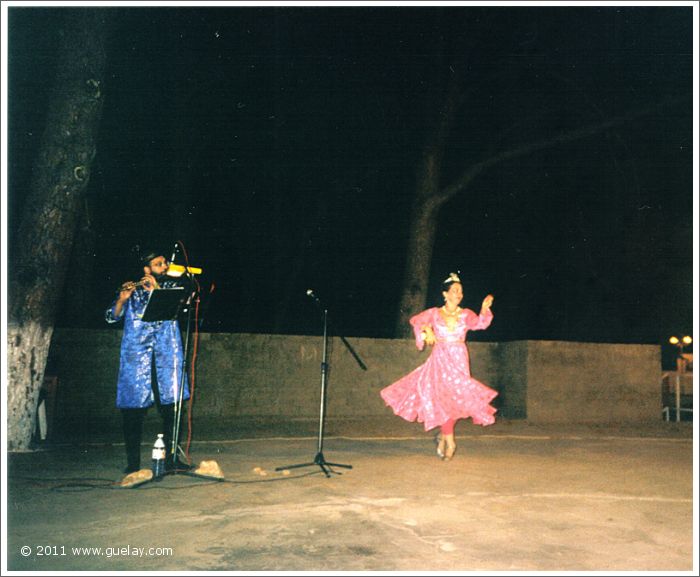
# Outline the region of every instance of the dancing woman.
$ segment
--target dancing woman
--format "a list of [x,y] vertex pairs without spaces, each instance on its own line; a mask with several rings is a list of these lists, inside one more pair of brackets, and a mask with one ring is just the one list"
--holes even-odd
[[499,393],[471,377],[468,350],[465,339],[468,331],[485,329],[491,324],[493,317],[491,310],[493,295],[487,295],[483,300],[480,314],[459,306],[463,298],[462,284],[457,273],[452,273],[443,283],[442,292],[445,302],[443,306],[430,308],[414,316],[409,321],[413,328],[418,349],[423,350],[426,344],[434,347],[426,362],[396,382],[380,391],[382,398],[395,414],[409,421],[422,422],[426,431],[440,426],[436,439],[438,456],[445,461],[451,460],[455,452],[454,425],[458,419],[471,417],[474,424],[486,426],[494,423],[496,410],[490,403]]

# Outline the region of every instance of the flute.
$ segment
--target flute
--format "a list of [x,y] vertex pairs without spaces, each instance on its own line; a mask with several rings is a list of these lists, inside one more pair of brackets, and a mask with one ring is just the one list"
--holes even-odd
[[118,293],[124,290],[130,290],[130,289],[145,285],[148,281],[149,280],[145,279],[137,282],[128,282],[124,283],[121,287],[118,288],[116,292]]

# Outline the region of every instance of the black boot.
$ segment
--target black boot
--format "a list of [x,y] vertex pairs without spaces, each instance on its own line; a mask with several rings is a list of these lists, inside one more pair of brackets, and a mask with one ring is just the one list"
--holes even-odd
[[140,470],[141,458],[141,444],[143,421],[145,415],[146,409],[122,409],[123,425],[123,432],[124,436],[127,461],[127,465],[123,473],[128,474]]

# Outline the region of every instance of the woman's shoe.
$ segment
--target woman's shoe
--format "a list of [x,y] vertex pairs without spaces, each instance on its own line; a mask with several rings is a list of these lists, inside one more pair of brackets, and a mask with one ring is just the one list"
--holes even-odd
[[456,445],[452,446],[447,446],[445,450],[444,451],[444,455],[442,458],[443,461],[450,461],[454,455],[456,451]]
[[437,455],[440,459],[444,459],[445,455],[445,450],[444,446],[445,440],[441,434],[442,433],[437,433],[434,439],[436,444],[436,451]]

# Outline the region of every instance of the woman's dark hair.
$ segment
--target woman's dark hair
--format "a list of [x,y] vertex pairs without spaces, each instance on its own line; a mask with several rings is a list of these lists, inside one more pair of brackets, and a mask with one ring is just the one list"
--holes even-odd
[[442,298],[442,292],[448,291],[453,284],[457,283],[462,284],[462,283],[457,273],[450,273],[447,279],[446,279],[441,283],[440,294]]

